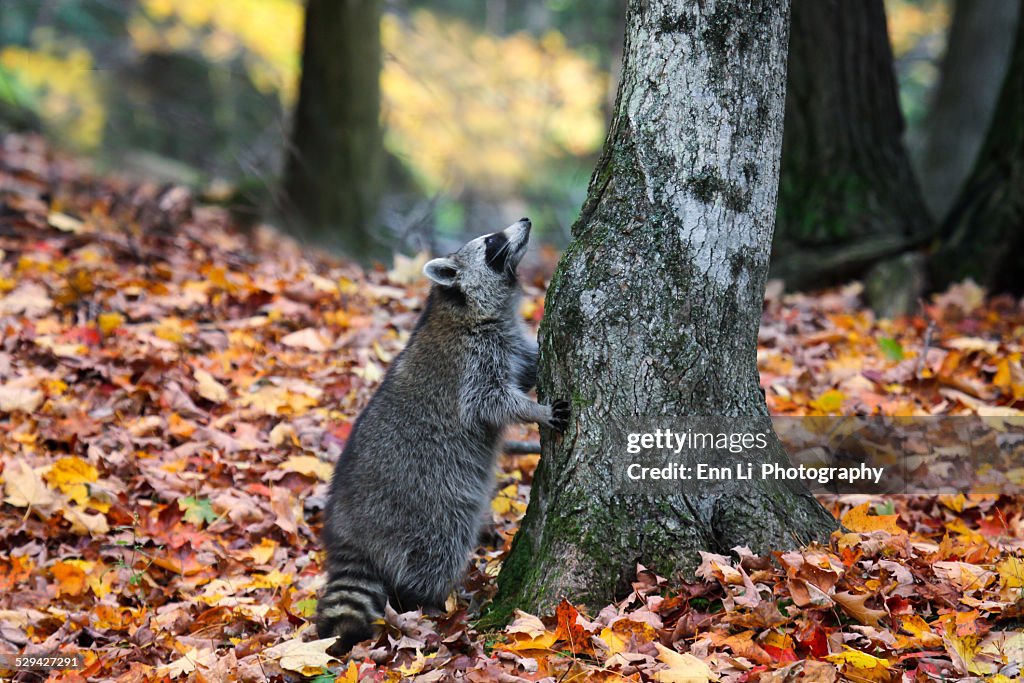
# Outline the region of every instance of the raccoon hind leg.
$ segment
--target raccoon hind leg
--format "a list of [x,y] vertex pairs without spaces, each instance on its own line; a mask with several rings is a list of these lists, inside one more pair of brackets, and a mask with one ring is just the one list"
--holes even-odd
[[319,638],[336,636],[340,639],[330,649],[334,654],[346,653],[357,643],[371,637],[376,633],[372,623],[383,616],[388,593],[385,583],[378,572],[366,561],[354,553],[336,548],[328,550],[328,580],[318,603],[316,627]]

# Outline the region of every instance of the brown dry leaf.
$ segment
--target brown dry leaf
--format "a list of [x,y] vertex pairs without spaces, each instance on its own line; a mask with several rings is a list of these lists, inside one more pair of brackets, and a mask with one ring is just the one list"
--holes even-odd
[[871,626],[879,626],[881,619],[885,618],[889,614],[884,610],[873,609],[866,607],[866,601],[872,596],[865,594],[861,595],[857,595],[847,592],[837,592],[831,596],[833,600],[841,606],[845,612],[854,618],[860,623]]

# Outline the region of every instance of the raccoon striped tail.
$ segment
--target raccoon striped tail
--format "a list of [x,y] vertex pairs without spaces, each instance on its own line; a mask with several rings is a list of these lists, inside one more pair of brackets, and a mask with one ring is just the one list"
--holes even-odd
[[319,639],[338,635],[339,639],[330,649],[333,654],[340,655],[346,653],[357,643],[373,636],[375,632],[372,622],[382,617],[387,599],[387,589],[379,574],[364,563],[329,561],[327,582],[317,607],[317,631]]

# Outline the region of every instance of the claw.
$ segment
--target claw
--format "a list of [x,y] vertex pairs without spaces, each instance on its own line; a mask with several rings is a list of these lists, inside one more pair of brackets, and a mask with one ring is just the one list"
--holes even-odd
[[559,399],[553,402],[551,406],[552,415],[548,423],[550,427],[560,433],[563,433],[567,429],[571,415],[571,409],[568,401]]

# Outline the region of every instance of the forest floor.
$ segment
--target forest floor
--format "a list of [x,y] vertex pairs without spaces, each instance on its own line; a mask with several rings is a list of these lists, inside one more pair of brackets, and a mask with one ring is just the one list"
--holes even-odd
[[[328,479],[355,418],[404,344],[427,291],[415,260],[369,271],[308,252],[264,227],[240,232],[223,209],[199,205],[187,190],[93,176],[75,160],[53,155],[38,138],[7,137],[0,148],[0,456],[0,652],[83,654],[84,669],[51,672],[49,680],[194,681],[339,680],[759,681],[1012,680],[1024,659],[1024,495],[835,496],[822,500],[847,527],[825,547],[812,546],[767,557],[705,555],[696,584],[639,569],[631,596],[589,615],[566,602],[549,615],[520,614],[504,631],[480,633],[473,626],[527,504],[536,455],[503,456],[494,503],[495,544],[478,550],[465,584],[441,616],[389,613],[381,637],[342,663],[327,657],[311,626],[322,563],[317,537]],[[862,305],[856,285],[816,295],[783,295],[771,285],[760,336],[759,362],[769,407],[777,414],[983,415],[998,421],[1024,415],[1024,309],[1015,299],[991,298],[968,282],[923,303],[918,317],[879,321]],[[543,312],[543,278],[527,283],[524,317],[535,324]],[[1001,474],[1020,491],[1024,473],[1017,441],[1016,464]],[[37,681],[47,674],[14,673],[0,660],[0,675]],[[524,429],[511,438],[536,439]]]

